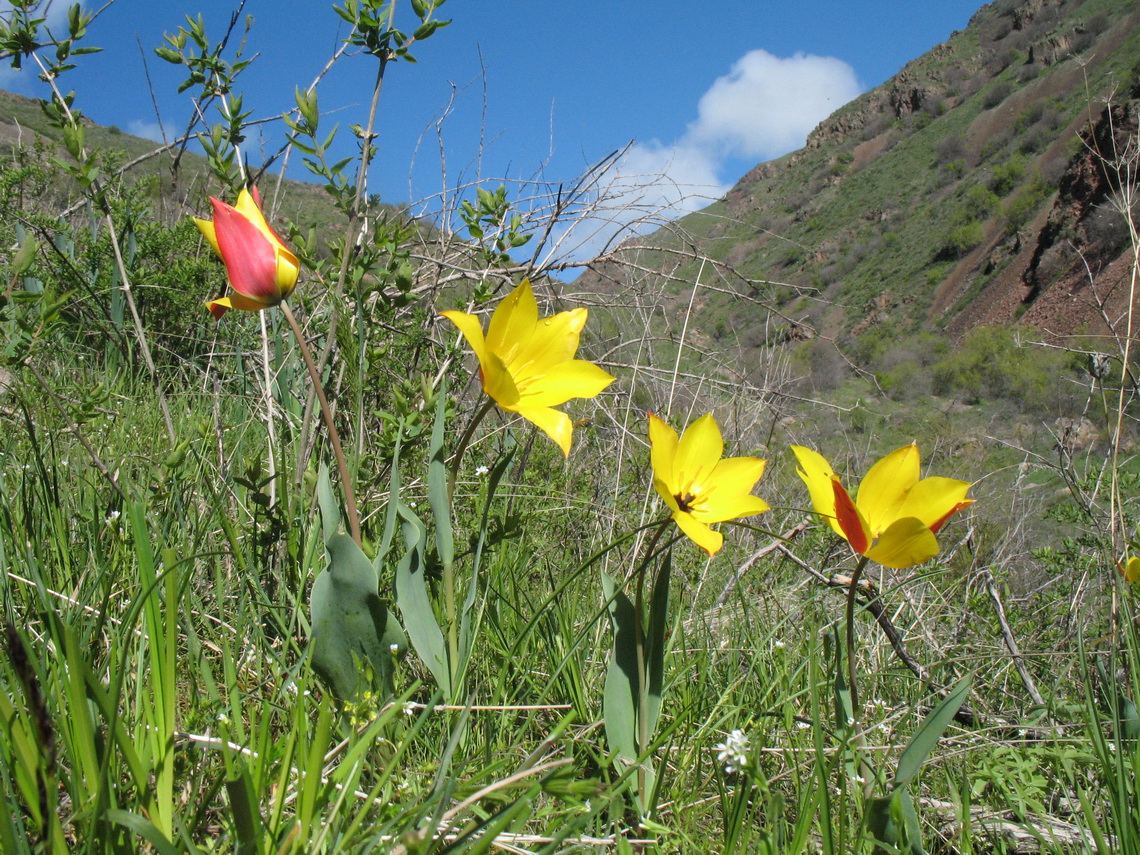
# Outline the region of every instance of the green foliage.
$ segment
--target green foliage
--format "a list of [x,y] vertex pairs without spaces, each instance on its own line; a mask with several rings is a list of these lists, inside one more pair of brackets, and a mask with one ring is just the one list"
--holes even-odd
[[1007,328],[993,327],[974,330],[965,337],[958,348],[932,367],[933,391],[938,395],[959,397],[968,403],[976,403],[984,399],[1001,399],[1010,401],[1026,412],[1057,415],[1069,405],[1064,386],[1057,381],[1068,372],[1069,361],[1065,354],[1019,341],[1015,331]]

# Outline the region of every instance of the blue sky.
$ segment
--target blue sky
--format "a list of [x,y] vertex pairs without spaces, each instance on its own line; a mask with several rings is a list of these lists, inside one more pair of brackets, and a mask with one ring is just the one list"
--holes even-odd
[[[539,2],[532,0],[450,0],[438,15],[454,21],[414,51],[419,63],[391,65],[381,97],[379,157],[368,190],[393,203],[428,199],[444,185],[440,138],[447,184],[497,178],[570,182],[605,155],[633,142],[622,168],[627,175],[665,174],[678,193],[716,197],[754,165],[800,147],[808,131],[847,100],[891,77],[906,63],[965,26],[980,0],[862,0],[858,2],[739,0],[705,3],[658,0]],[[81,57],[60,83],[77,93],[76,105],[95,121],[158,139],[158,115],[169,133],[184,128],[190,115],[190,97],[175,93],[182,72],[155,57],[152,50],[190,14],[202,14],[210,37],[220,38],[237,2],[201,0],[191,5],[150,0],[113,0],[92,25],[86,43],[105,47],[104,53]],[[294,86],[307,87],[334,51],[346,28],[327,1],[248,0],[243,11],[254,19],[247,50],[258,57],[238,81],[247,108],[262,119],[292,107]],[[318,90],[325,125],[340,121],[346,156],[351,151],[347,125],[364,122],[376,65],[369,56],[344,57]],[[0,71],[0,87],[30,95],[43,95],[43,84],[5,68]],[[281,129],[267,126],[265,140],[250,139],[247,155],[256,163],[260,147],[276,149]],[[398,24],[409,24],[413,18],[408,2],[398,0]],[[294,159],[289,177],[306,178],[305,169]],[[438,136],[434,124],[451,105]],[[671,200],[685,208],[703,204]]]

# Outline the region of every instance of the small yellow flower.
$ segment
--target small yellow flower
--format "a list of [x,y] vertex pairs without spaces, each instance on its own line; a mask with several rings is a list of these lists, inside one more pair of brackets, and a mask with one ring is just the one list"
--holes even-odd
[[214,216],[212,221],[194,218],[202,234],[225,263],[229,280],[234,292],[227,297],[207,302],[207,306],[217,320],[229,309],[257,311],[279,304],[291,294],[295,287],[299,273],[298,260],[268,225],[260,208],[260,198],[254,187],[252,193],[244,188],[238,195],[236,205],[232,206],[211,197]]
[[920,459],[917,445],[911,444],[892,452],[872,466],[862,481],[853,502],[825,458],[816,452],[801,446],[791,446],[800,467],[797,471],[807,486],[815,509],[839,535],[848,541],[854,551],[884,566],[899,569],[923,563],[936,555],[939,549],[935,535],[950,516],[974,502],[965,496],[971,483],[942,477],[919,479]]
[[568,456],[572,441],[573,423],[566,414],[553,408],[573,398],[594,398],[616,379],[591,362],[573,358],[578,348],[580,334],[587,320],[587,309],[581,307],[540,320],[536,301],[528,279],[522,281],[499,305],[493,313],[485,336],[478,316],[459,311],[441,312],[460,330],[478,359],[483,390],[504,410],[517,413],[544,431]]
[[766,461],[753,457],[723,458],[723,441],[720,429],[711,413],[691,423],[679,440],[676,431],[655,415],[649,413],[649,436],[655,489],[672,512],[672,518],[684,534],[711,556],[721,548],[724,536],[708,527],[710,523],[716,523],[769,511],[769,505],[750,493],[763,473]]

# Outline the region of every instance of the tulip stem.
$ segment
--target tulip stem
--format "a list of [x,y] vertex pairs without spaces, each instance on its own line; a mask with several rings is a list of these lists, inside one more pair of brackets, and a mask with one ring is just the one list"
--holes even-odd
[[861,555],[852,573],[847,594],[846,607],[846,645],[848,677],[852,708],[852,716],[857,719],[860,709],[857,685],[857,673],[855,643],[855,606],[857,595],[858,583],[868,560],[865,555]]
[[494,405],[494,399],[487,396],[481,407],[469,422],[457,445],[456,451],[453,457],[448,482],[448,496],[449,504],[453,503],[455,486],[462,459],[476,428]]
[[636,572],[635,605],[635,619],[634,624],[636,659],[638,682],[637,719],[638,789],[642,812],[647,810],[648,794],[646,762],[648,758],[642,757],[647,751],[650,740],[649,727],[649,676],[647,672],[647,657],[645,647],[645,630],[643,621],[644,599],[644,584],[647,567],[655,554],[658,542],[671,521],[671,517],[663,520],[658,526],[645,550],[644,556]]
[[357,545],[361,546],[361,535],[358,511],[345,457],[329,404],[316,367],[302,331],[288,304],[284,301],[279,304],[298,343],[318,400],[337,464],[345,496],[345,504],[350,536]]

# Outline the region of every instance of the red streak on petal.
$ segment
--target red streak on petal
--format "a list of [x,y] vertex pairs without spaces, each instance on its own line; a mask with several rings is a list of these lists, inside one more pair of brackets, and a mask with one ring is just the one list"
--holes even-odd
[[973,500],[968,500],[958,503],[948,512],[929,527],[933,533],[937,534],[940,529],[953,514],[973,503]]
[[854,504],[846,491],[837,478],[832,477],[832,482],[835,504],[837,521],[851,547],[859,554],[864,554],[870,546]]

